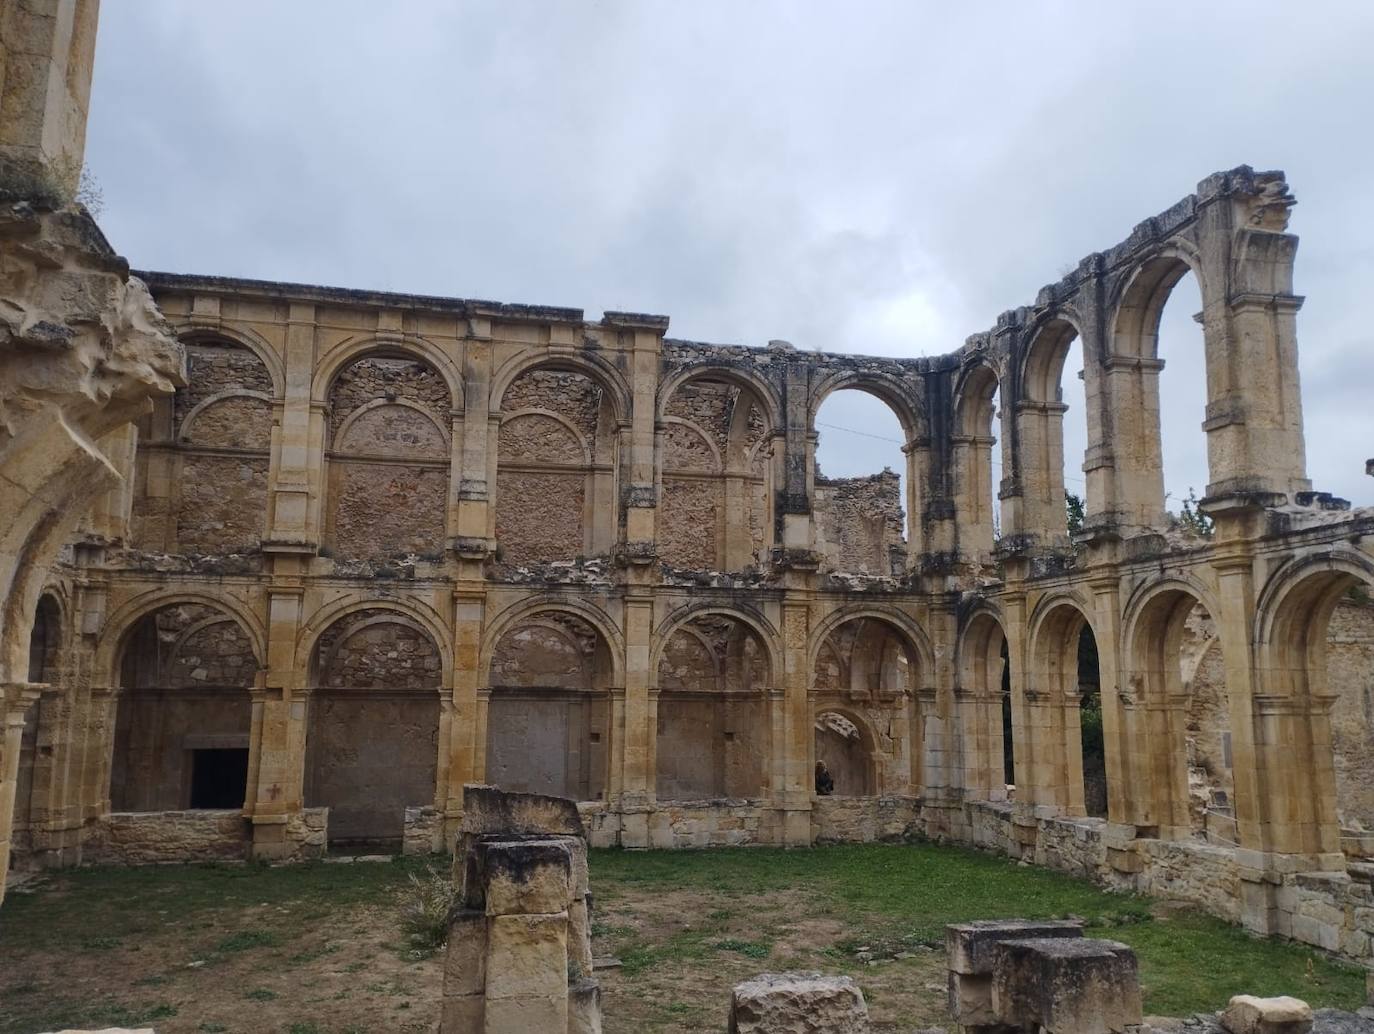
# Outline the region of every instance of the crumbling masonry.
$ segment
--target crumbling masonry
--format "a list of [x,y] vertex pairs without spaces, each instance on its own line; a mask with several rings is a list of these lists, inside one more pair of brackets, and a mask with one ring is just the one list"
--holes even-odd
[[[424,852],[451,846],[462,822],[462,785],[480,782],[579,799],[591,843],[632,847],[808,843],[918,833],[981,844],[1118,885],[1181,896],[1252,927],[1368,957],[1372,923],[1368,609],[1351,588],[1374,583],[1374,515],[1312,491],[1306,473],[1296,348],[1289,191],[1281,173],[1240,168],[1208,177],[1189,195],[947,355],[903,360],[673,340],[665,316],[514,305],[164,273],[141,273],[157,311],[80,211],[11,200],[3,210],[4,300],[26,313],[83,299],[95,314],[10,319],[0,345],[0,558],[4,564],[0,845],[22,867],[100,860],[308,856],[335,842],[388,842]],[[1161,470],[1156,326],[1172,286],[1190,270],[1200,286],[1207,367],[1210,540],[1169,532]],[[834,483],[816,476],[816,409],[837,389],[865,390],[891,407],[905,431],[905,499],[890,476]],[[1071,540],[1065,523],[1060,375],[1068,346],[1081,341],[1087,397],[1086,524]],[[1090,816],[1080,739],[1079,643],[1086,626],[1097,647],[1106,815]],[[812,794],[817,745],[838,779],[835,797]],[[75,276],[104,277],[101,294],[42,289]],[[1001,448],[1000,531],[994,541],[992,448]],[[98,335],[42,338],[47,326],[105,327]],[[1014,796],[1004,772],[1004,708],[1009,712]]]

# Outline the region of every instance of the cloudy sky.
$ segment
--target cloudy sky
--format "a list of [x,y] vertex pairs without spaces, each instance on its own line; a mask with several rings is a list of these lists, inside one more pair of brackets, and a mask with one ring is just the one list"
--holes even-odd
[[[779,337],[803,347],[911,357],[950,350],[1076,263],[1190,192],[1204,175],[1240,164],[1284,169],[1299,200],[1290,228],[1302,237],[1295,288],[1308,299],[1299,319],[1309,465],[1316,487],[1374,504],[1363,461],[1374,454],[1374,323],[1359,310],[1374,288],[1374,60],[1374,5],[1358,3],[892,3],[448,2],[104,0],[87,159],[104,195],[103,227],[136,267],[527,302],[669,313],[672,336],[758,345]],[[1166,310],[1161,346],[1167,488],[1175,500],[1206,484],[1197,288],[1186,280]],[[901,462],[896,421],[874,402],[835,395],[821,413],[825,472],[856,474]],[[1082,455],[1081,387],[1067,375],[1067,450]],[[1082,485],[1076,455],[1066,476]]]

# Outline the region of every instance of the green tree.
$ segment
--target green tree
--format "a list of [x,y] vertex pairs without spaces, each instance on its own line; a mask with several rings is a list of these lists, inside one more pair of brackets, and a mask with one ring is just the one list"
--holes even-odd
[[1177,525],[1186,531],[1203,538],[1211,538],[1214,530],[1214,523],[1212,518],[1200,510],[1200,504],[1194,489],[1190,486],[1187,498],[1183,501],[1180,513],[1175,518]]
[[1076,534],[1082,530],[1085,518],[1085,505],[1082,497],[1065,490],[1065,501],[1068,531],[1070,535]]

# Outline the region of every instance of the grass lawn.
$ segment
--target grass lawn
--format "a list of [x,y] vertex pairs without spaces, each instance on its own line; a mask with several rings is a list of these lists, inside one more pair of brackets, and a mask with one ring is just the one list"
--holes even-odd
[[[1234,993],[1293,994],[1314,1004],[1354,1008],[1364,1001],[1364,971],[1333,963],[1308,948],[1258,939],[1196,912],[1104,892],[1081,881],[968,850],[920,844],[843,846],[794,851],[751,849],[696,852],[592,852],[595,953],[618,956],[623,968],[602,973],[607,1032],[722,1030],[731,984],[765,970],[800,968],[852,974],[864,989],[878,1031],[901,1031],[945,1023],[943,924],[971,918],[1082,916],[1093,934],[1127,942],[1139,953],[1148,1013],[1174,1015],[1221,1008]],[[429,1031],[436,1020],[441,977],[438,957],[411,946],[399,923],[398,904],[426,860],[375,863],[87,869],[50,874],[31,892],[13,892],[0,910],[0,1034],[28,1034],[70,1026],[153,1025],[161,1032],[276,1032],[292,1034]]]

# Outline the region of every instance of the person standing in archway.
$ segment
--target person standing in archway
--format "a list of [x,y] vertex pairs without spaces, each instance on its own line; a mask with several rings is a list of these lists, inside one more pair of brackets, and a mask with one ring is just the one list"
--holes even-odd
[[834,781],[824,761],[818,760],[815,767],[815,792],[819,795],[826,796],[834,794]]

